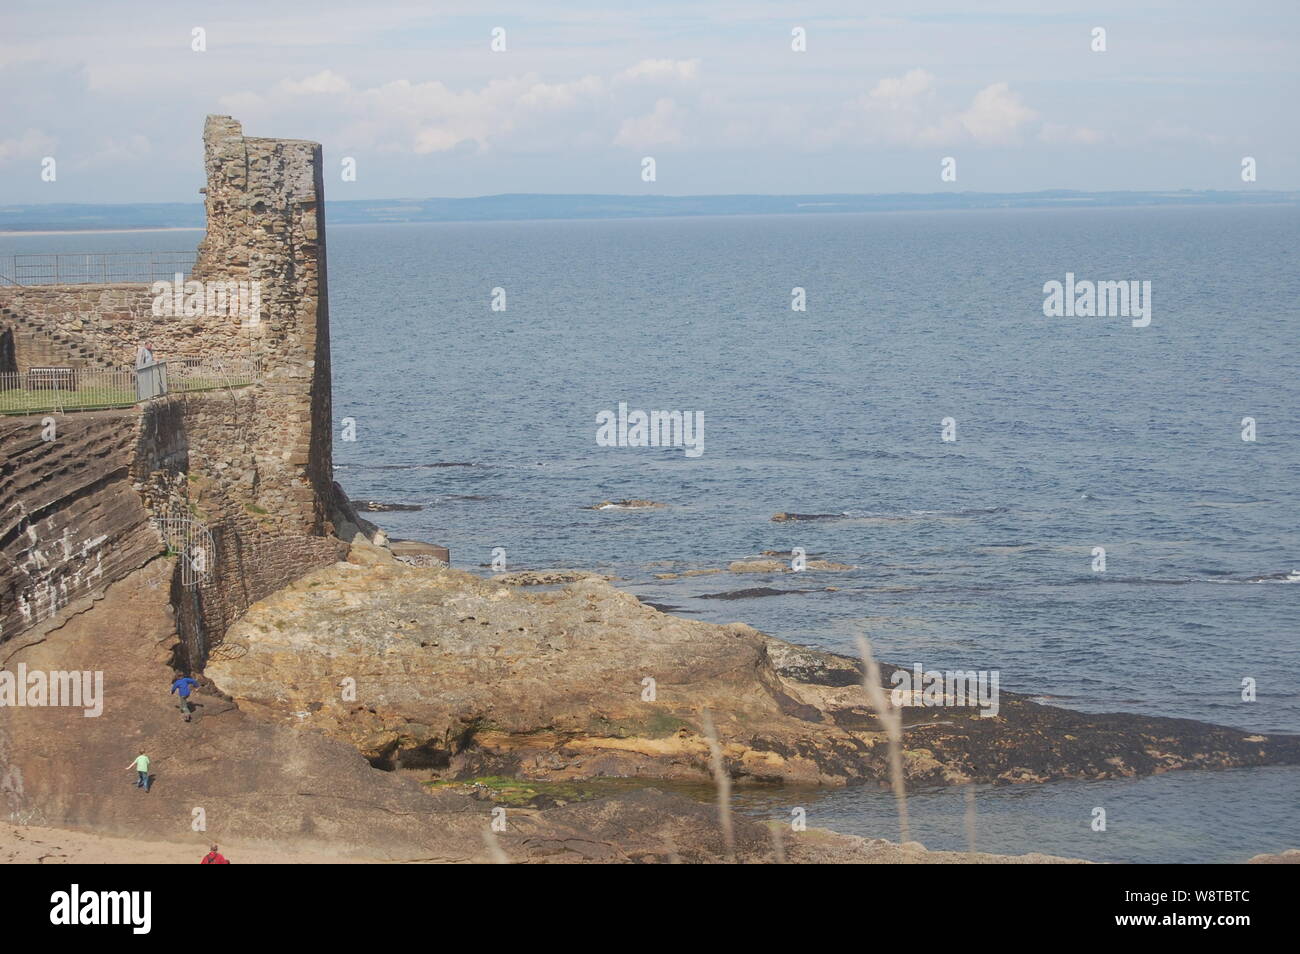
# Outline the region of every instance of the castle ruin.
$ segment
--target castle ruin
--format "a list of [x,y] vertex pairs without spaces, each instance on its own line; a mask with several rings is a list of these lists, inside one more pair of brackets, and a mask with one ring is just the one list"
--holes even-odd
[[0,355],[21,387],[36,369],[90,377],[130,367],[138,345],[147,340],[175,378],[236,362],[258,372],[233,386],[178,391],[141,403],[102,410],[0,415],[0,644],[34,638],[93,600],[105,587],[175,547],[158,528],[173,525],[199,526],[209,544],[196,580],[181,580],[186,553],[178,554],[173,594],[184,665],[199,669],[228,626],[250,605],[309,570],[338,560],[348,546],[334,534],[337,522],[356,519],[332,480],[329,328],[321,146],[307,141],[245,137],[238,122],[227,116],[208,116],[204,131],[207,229],[188,282],[259,284],[261,309],[253,319],[155,308],[158,291],[150,282],[0,284]]

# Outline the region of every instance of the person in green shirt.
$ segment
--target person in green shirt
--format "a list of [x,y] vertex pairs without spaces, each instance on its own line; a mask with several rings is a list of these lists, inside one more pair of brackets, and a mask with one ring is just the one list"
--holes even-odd
[[132,763],[138,774],[137,787],[142,788],[148,793],[150,783],[149,778],[150,760],[142,748],[139,755]]

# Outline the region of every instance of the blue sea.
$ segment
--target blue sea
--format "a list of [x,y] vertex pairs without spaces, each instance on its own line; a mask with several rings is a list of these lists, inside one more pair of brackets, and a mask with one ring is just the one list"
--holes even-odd
[[[353,498],[422,505],[422,511],[372,515],[393,535],[449,545],[454,565],[481,572],[501,547],[510,569],[570,567],[613,573],[631,593],[696,619],[745,622],[790,641],[852,654],[855,633],[868,634],[881,660],[931,669],[999,669],[1002,687],[1075,709],[1180,716],[1268,732],[1300,732],[1300,583],[1285,578],[1300,567],[1300,255],[1300,208],[1164,207],[341,226],[328,232],[335,418],[356,420],[356,441],[335,440],[336,475]],[[1271,768],[979,789],[979,848],[1004,852],[1040,851],[1107,861],[1232,861],[1300,845],[1300,768]],[[747,809],[782,816],[797,802],[815,825],[890,839],[898,833],[888,792],[741,796]],[[691,458],[679,447],[599,447],[596,415],[619,407],[703,413],[703,455]],[[1153,319],[1045,317],[1043,284],[1075,279],[1150,281]],[[193,247],[198,233],[0,237],[0,252]],[[912,798],[913,835],[931,848],[963,848],[963,793],[939,791]],[[852,571],[656,578],[798,547]],[[738,601],[702,598],[751,586],[801,591]],[[624,497],[656,500],[660,510],[585,509]],[[834,519],[773,523],[776,512],[839,515]],[[1091,831],[1092,808],[1107,808],[1108,832]],[[807,311],[790,310],[794,287],[806,289]],[[1256,441],[1242,441],[1243,418],[1254,418]],[[943,419],[955,420],[956,441],[942,441]],[[1256,701],[1242,701],[1243,680],[1254,680]],[[1094,570],[1095,547],[1105,548],[1105,571]]]

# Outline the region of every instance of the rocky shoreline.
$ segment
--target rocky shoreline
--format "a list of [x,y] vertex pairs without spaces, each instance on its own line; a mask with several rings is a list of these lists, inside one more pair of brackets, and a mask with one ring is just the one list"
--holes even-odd
[[[256,859],[422,863],[502,861],[533,863],[1058,863],[1068,858],[939,851],[809,827],[805,832],[733,812],[733,843],[724,841],[716,804],[697,793],[713,791],[703,715],[716,723],[724,769],[737,785],[779,786],[801,801],[814,787],[885,784],[885,738],[862,693],[860,664],[854,659],[790,645],[741,623],[713,625],[662,614],[595,574],[539,572],[489,579],[439,566],[414,567],[359,535],[344,561],[315,571],[256,604],[212,652],[190,723],[182,722],[167,694],[178,640],[168,590],[173,558],[160,558],[115,584],[48,638],[9,647],[4,663],[49,669],[103,668],[111,702],[97,720],[62,708],[14,708],[0,724],[1,797],[13,830],[0,830],[0,857],[21,860],[183,861],[212,839]],[[1178,768],[1297,763],[1295,738],[1260,736],[1184,720],[1075,713],[1005,692],[996,718],[946,708],[941,719],[906,720],[905,769],[910,787],[978,781],[1013,784],[1060,778],[1114,778]],[[123,766],[145,745],[158,768],[155,788],[147,796],[134,789]],[[203,806],[207,828],[201,837],[190,829],[195,805]],[[488,836],[499,816],[505,830]]]
[[[742,623],[719,625],[668,616],[593,574],[538,574],[487,580],[455,569],[414,569],[359,541],[349,560],[310,574],[255,606],[227,635],[228,653],[210,663],[207,674],[218,688],[259,717],[347,741],[377,766],[427,769],[438,778],[505,776],[546,781],[617,777],[707,780],[709,772],[701,715],[709,712],[717,725],[727,772],[738,782],[833,786],[887,780],[885,733],[862,688],[862,666],[856,659],[788,644]],[[1022,694],[1002,691],[999,711],[990,719],[974,707],[903,708],[905,777],[909,787],[1131,777],[1177,769],[1300,764],[1300,737],[1259,734],[1187,720],[1119,713],[1089,714],[1041,704]],[[350,680],[356,697],[344,698],[338,687]],[[555,581],[557,589],[520,585]],[[895,667],[881,665],[886,686]]]

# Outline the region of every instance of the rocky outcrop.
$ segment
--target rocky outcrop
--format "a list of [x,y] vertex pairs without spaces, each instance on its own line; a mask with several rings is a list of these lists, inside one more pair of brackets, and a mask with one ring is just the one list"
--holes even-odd
[[492,577],[493,582],[514,586],[531,586],[567,584],[592,579],[610,581],[613,577],[577,570],[543,570],[541,571],[520,571]]
[[[387,562],[364,566],[341,564],[312,573],[254,607],[227,635],[231,654],[210,664],[208,676],[246,710],[274,723],[314,729],[352,744],[378,766],[428,769],[442,777],[499,774],[548,780],[619,776],[705,780],[709,777],[701,715],[709,710],[718,727],[728,772],[741,780],[831,785],[886,779],[886,738],[861,689],[860,667],[849,658],[793,646],[740,623],[716,625],[665,615],[601,580],[585,579],[549,592],[528,591],[450,570],[424,571]],[[905,708],[905,771],[910,785],[1042,781],[1055,778],[1113,778],[1186,768],[1300,763],[1300,737],[1257,735],[1191,721],[1120,714],[1093,715],[1036,704],[1023,695],[1001,692],[999,714],[988,719],[972,708]]]
[[[302,729],[297,718],[262,721],[204,681],[194,697],[194,722],[183,722],[168,691],[177,644],[168,598],[172,560],[158,559],[104,590],[98,601],[46,638],[0,648],[0,664],[14,672],[21,663],[31,670],[102,670],[103,712],[87,719],[77,707],[4,708],[0,733],[0,862],[193,862],[216,840],[235,862],[359,861],[576,863],[719,862],[729,857],[714,804],[652,789],[561,798],[500,798],[420,783],[413,773],[375,770],[349,743]],[[1034,863],[1061,860],[1038,855],[1011,857],[934,852],[815,829],[794,833],[786,825],[779,846],[766,822],[734,815],[734,857],[747,863],[810,862],[949,863],[955,861]],[[154,786],[148,794],[134,788],[130,762],[142,747],[153,759]],[[288,686],[297,678],[287,671],[278,676]],[[239,649],[225,645],[218,654],[229,657]]]

